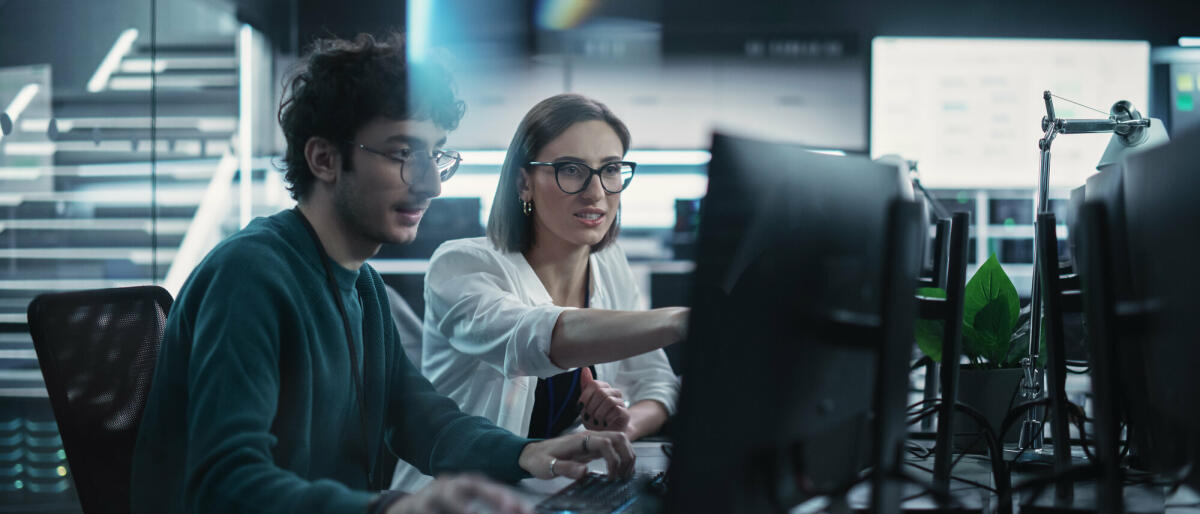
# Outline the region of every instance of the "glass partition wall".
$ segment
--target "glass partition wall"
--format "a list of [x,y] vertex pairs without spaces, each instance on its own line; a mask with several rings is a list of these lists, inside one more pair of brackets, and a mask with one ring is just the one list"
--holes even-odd
[[[236,188],[238,161],[234,142],[239,120],[239,28],[231,6],[218,2],[168,2],[156,0],[83,1],[0,2],[0,226],[0,506],[43,512],[79,512],[70,467],[62,449],[26,324],[26,307],[36,295],[48,292],[167,283],[188,240],[196,248],[222,235],[193,230],[206,198],[224,197],[219,219],[238,209],[238,196],[222,193]],[[254,51],[252,34],[243,37]]]

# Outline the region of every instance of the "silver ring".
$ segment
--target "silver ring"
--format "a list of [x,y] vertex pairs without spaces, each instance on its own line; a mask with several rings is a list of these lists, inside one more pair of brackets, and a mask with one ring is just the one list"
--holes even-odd
[[582,443],[582,447],[585,454],[589,452],[588,446],[588,442],[590,438],[590,434],[586,434],[584,439]]
[[549,465],[549,469],[551,477],[556,477],[558,476],[556,472],[554,467],[557,461],[557,458],[552,457],[552,458]]

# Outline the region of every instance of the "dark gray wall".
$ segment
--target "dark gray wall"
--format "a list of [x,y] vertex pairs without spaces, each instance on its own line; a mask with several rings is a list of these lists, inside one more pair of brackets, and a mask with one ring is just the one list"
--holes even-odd
[[789,1],[758,1],[738,2],[734,7],[724,0],[663,0],[664,41],[669,52],[688,52],[691,46],[702,43],[705,35],[719,38],[721,34],[776,33],[781,35],[828,34],[853,34],[868,42],[873,35],[995,37],[1146,39],[1154,46],[1175,44],[1179,36],[1200,35],[1200,2],[1153,0],[1142,2],[1107,0],[1078,0],[1056,1],[1034,0],[907,0],[902,2],[878,0],[852,0],[839,2]]

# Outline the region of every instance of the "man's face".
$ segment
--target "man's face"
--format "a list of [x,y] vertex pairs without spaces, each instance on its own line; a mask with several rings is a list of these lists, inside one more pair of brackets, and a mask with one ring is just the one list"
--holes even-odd
[[[430,153],[444,145],[447,132],[430,120],[409,120],[397,121],[379,117],[364,125],[356,135],[349,150],[353,169],[342,169],[334,191],[335,210],[344,224],[363,239],[378,243],[406,244],[416,237],[419,223],[431,200],[441,194],[441,181],[430,160]],[[394,155],[407,151],[411,155],[403,164],[385,156],[359,148],[359,144],[371,149]]]

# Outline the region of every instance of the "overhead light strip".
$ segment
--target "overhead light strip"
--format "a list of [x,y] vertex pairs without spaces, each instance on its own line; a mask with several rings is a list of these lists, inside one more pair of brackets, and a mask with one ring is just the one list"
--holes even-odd
[[119,66],[121,61],[131,48],[138,35],[138,30],[133,27],[122,32],[87,84],[87,91],[94,93],[102,91],[107,87],[109,79]]

